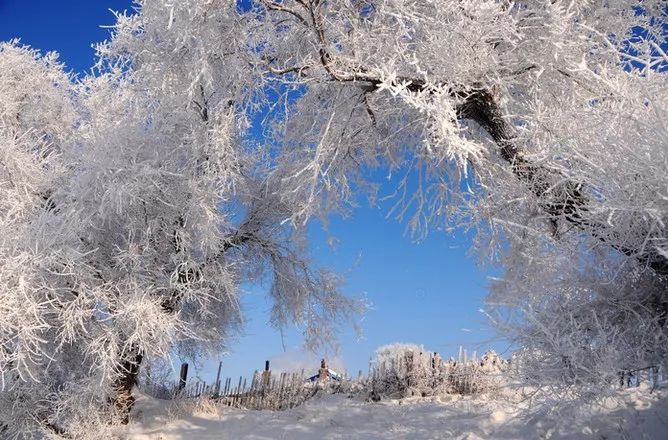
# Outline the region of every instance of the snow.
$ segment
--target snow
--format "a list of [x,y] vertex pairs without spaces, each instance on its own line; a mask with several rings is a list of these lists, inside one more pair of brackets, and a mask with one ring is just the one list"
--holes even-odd
[[652,393],[646,388],[624,390],[616,399],[609,399],[604,405],[590,406],[578,411],[579,417],[550,417],[532,412],[527,403],[513,404],[502,398],[492,400],[484,397],[468,398],[449,395],[425,399],[409,399],[371,403],[341,395],[320,395],[300,407],[280,412],[205,407],[189,411],[183,409],[183,404],[157,400],[143,396],[139,397],[133,423],[121,432],[120,438],[130,440],[205,440],[250,439],[254,440],[277,439],[303,440],[320,439],[382,439],[386,440],[405,439],[586,439],[668,439],[668,389]]

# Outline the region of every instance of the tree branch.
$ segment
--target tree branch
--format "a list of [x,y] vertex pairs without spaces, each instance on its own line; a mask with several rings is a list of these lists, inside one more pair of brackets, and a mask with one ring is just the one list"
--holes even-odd
[[[549,221],[556,224],[561,218],[583,231],[591,233],[595,238],[609,245],[621,253],[634,258],[660,275],[668,276],[668,259],[657,252],[645,252],[635,249],[630,249],[612,242],[610,238],[611,233],[605,225],[592,222],[582,217],[580,213],[588,211],[589,201],[584,191],[583,184],[568,180],[554,188],[555,179],[562,180],[563,176],[538,164],[531,163],[517,145],[513,135],[513,128],[507,121],[492,94],[487,88],[479,85],[461,85],[455,88],[450,87],[444,82],[435,86],[449,87],[451,95],[461,101],[456,110],[459,118],[473,120],[485,130],[499,147],[498,152],[501,158],[510,165],[513,173],[520,180],[526,183],[533,194],[539,198],[541,208],[548,216]],[[328,51],[329,44],[326,38],[322,14],[318,9],[319,2],[306,2],[297,0],[309,12],[311,23],[300,20],[303,25],[311,27],[318,39],[320,63],[334,82],[354,82],[367,93],[379,91],[383,82],[380,77],[364,66],[355,66],[353,71],[340,71],[334,67],[336,58]],[[423,79],[400,76],[395,79],[393,84],[400,85],[410,92],[434,94],[434,84],[428,84]],[[519,74],[535,69],[536,65],[531,65],[512,73]],[[367,110],[374,126],[377,122],[366,99]],[[543,200],[549,192],[551,196],[551,200]],[[564,75],[569,76],[566,72],[560,71]]]

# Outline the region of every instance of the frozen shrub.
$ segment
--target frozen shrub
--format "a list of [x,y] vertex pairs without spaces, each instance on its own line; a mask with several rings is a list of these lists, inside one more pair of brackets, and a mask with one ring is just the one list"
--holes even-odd
[[423,347],[410,344],[393,344],[379,348],[371,362],[370,373],[370,398],[376,400],[383,397],[400,398],[418,396],[422,397],[446,393],[457,394],[471,394],[491,391],[500,383],[506,362],[492,350],[479,359],[475,357],[468,361],[460,350],[459,360],[451,359],[445,362],[436,352],[425,352]]

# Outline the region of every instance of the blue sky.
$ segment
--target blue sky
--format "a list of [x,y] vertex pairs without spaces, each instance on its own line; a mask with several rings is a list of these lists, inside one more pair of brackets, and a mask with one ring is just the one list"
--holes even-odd
[[[415,342],[446,356],[455,355],[460,344],[479,351],[490,346],[500,351],[507,350],[509,344],[498,339],[478,311],[482,305],[488,283],[485,270],[476,267],[474,258],[467,256],[471,241],[462,231],[451,235],[435,232],[423,243],[414,243],[404,232],[404,225],[385,217],[386,209],[363,205],[348,219],[333,218],[329,231],[340,242],[334,251],[327,244],[327,235],[315,225],[311,230],[313,255],[321,263],[347,274],[344,292],[354,296],[364,296],[374,305],[361,322],[364,334],[360,340],[350,328],[341,333],[339,360],[351,374],[367,369],[369,358],[380,345],[396,342]],[[131,0],[0,0],[0,41],[19,37],[23,43],[44,51],[58,51],[69,70],[78,73],[87,72],[94,63],[94,54],[91,44],[108,38],[110,31],[99,26],[113,24],[115,18],[108,9],[131,10]],[[275,368],[287,368],[314,363],[323,353],[308,355],[299,350],[301,342],[298,331],[290,330],[281,335],[267,326],[269,304],[264,295],[267,286],[247,286],[244,304],[247,314],[246,333],[231,345],[228,354],[215,356],[193,370],[204,379],[213,377],[219,359],[223,361],[223,376],[249,375],[254,369],[263,367],[265,358],[273,360]]]

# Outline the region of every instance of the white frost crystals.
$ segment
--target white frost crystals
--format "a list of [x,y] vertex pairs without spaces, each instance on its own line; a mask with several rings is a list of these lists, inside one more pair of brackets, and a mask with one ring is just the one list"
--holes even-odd
[[382,164],[401,177],[392,215],[404,220],[421,237],[434,230],[462,227],[476,231],[475,248],[485,260],[499,263],[506,271],[488,298],[488,314],[505,335],[523,347],[528,358],[519,376],[556,386],[571,397],[597,396],[608,391],[620,371],[667,362],[668,262],[662,250],[667,246],[668,135],[666,8],[660,1],[575,2],[571,1],[392,1],[274,2],[263,0],[256,19],[264,29],[259,63],[267,64],[277,84],[301,84],[300,95],[294,102],[286,122],[276,126],[285,147],[300,151],[299,160],[328,169],[328,181],[320,190],[330,199],[352,202],[350,187],[369,188],[362,171]]
[[3,436],[30,436],[37,433],[83,435],[98,423],[126,419],[134,399],[132,392],[141,363],[175,353],[195,357],[229,343],[241,327],[240,283],[269,280],[274,304],[270,323],[278,328],[295,323],[304,331],[308,345],[326,344],[333,334],[332,326],[356,314],[361,304],[340,294],[338,277],[310,263],[302,231],[280,222],[292,214],[290,206],[280,200],[280,169],[242,139],[242,126],[234,120],[244,117],[243,81],[237,80],[231,63],[200,54],[200,42],[224,51],[222,44],[235,45],[230,39],[182,39],[184,25],[205,32],[207,25],[233,33],[238,19],[232,2],[215,15],[212,8],[176,9],[171,34],[156,20],[164,11],[158,2],[146,2],[142,15],[130,19],[121,15],[113,40],[99,47],[100,69],[97,75],[72,82],[51,55],[45,57],[14,42],[0,47],[0,147],[1,169],[0,312],[0,373],[4,381],[0,399],[0,431]]
[[[4,433],[69,432],[107,416],[91,407],[126,414],[132,403],[132,388],[142,361],[176,351],[195,355],[230,341],[242,321],[238,301],[240,283],[271,279],[272,324],[280,327],[296,321],[312,344],[332,337],[331,324],[358,311],[359,304],[339,294],[340,278],[311,264],[303,227],[310,217],[352,210],[361,190],[376,196],[368,171],[380,168],[398,177],[395,215],[422,237],[435,229],[465,228],[477,233],[474,246],[484,260],[503,266],[504,276],[492,286],[487,313],[505,334],[523,347],[520,377],[568,390],[563,396],[596,396],[607,391],[619,372],[666,362],[668,303],[668,153],[665,4],[660,1],[331,0],[256,0],[247,11],[233,1],[141,0],[134,15],[120,15],[112,39],[98,46],[97,74],[73,82],[54,59],[13,43],[0,45],[0,367],[5,386],[0,398],[0,428]],[[263,135],[259,139],[250,122],[261,114]]]

